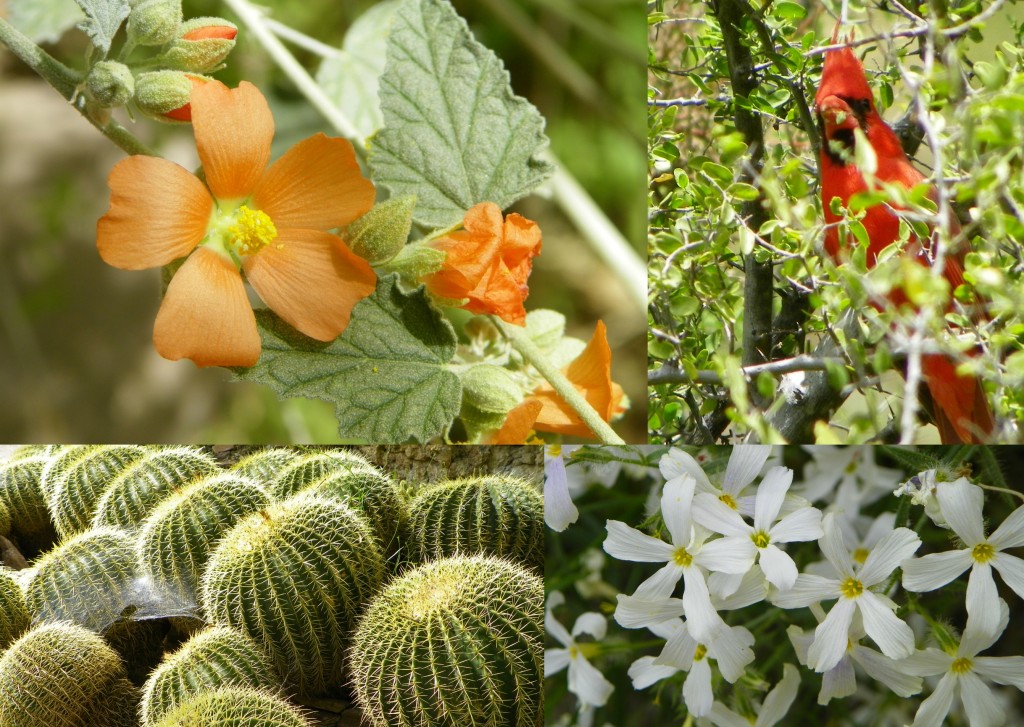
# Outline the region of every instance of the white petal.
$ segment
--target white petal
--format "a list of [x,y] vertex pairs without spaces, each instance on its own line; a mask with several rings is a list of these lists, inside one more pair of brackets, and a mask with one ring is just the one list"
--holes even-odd
[[882,537],[893,530],[895,526],[896,512],[884,512],[875,518],[871,523],[862,541],[862,546],[868,548],[874,547]]
[[677,632],[686,628],[683,619],[678,617],[657,624],[653,624],[647,627],[651,632],[660,637],[667,640],[677,633]]
[[696,482],[692,477],[684,475],[670,480],[665,484],[661,501],[661,513],[667,528],[671,535],[673,546],[687,546],[691,540],[691,510]]
[[1009,554],[1000,552],[995,554],[991,562],[992,566],[999,572],[1003,580],[1020,598],[1024,599],[1024,561],[1017,557]]
[[617,604],[614,616],[617,623],[624,628],[645,628],[683,615],[684,611],[682,600],[677,598],[657,598],[647,599],[641,596],[629,596],[622,594],[617,594]]
[[564,646],[569,647],[574,643],[566,628],[554,617],[552,610],[555,604],[550,603],[555,599],[549,598],[549,606],[545,611],[545,629],[547,633]]
[[659,468],[666,481],[685,475],[689,475],[697,481],[700,491],[707,491],[712,489],[711,484],[698,462],[689,454],[679,449],[671,449],[660,459]]
[[800,574],[791,589],[773,594],[768,598],[772,603],[782,608],[797,608],[806,607],[818,602],[839,598],[840,594],[839,588],[840,584],[837,580],[806,574]]
[[857,604],[852,600],[841,597],[815,631],[815,639],[808,651],[808,666],[818,672],[823,672],[827,671],[836,665],[846,651],[848,644],[850,624]]
[[793,472],[787,468],[781,467],[773,467],[766,475],[758,487],[755,505],[754,526],[756,530],[768,530],[776,520],[784,498],[792,482]]
[[698,644],[685,628],[678,631],[668,639],[661,653],[654,661],[655,665],[671,666],[677,670],[687,671],[691,668]]
[[571,633],[574,638],[583,633],[589,634],[597,640],[603,639],[607,631],[607,620],[602,614],[594,612],[585,612],[578,617],[574,625]]
[[546,678],[566,668],[570,662],[570,658],[568,649],[545,649],[544,674]]
[[683,569],[673,561],[668,563],[642,582],[636,589],[632,595],[646,599],[661,599],[670,597],[673,593],[678,582],[682,576]]
[[1021,506],[1011,513],[988,538],[988,542],[998,550],[1003,550],[1024,545],[1024,506]]
[[645,534],[619,521],[609,520],[606,526],[608,535],[603,544],[604,550],[615,558],[637,562],[667,562],[672,560],[674,548],[669,544]]
[[756,720],[755,727],[772,727],[785,717],[797,694],[800,683],[799,671],[794,665],[786,663],[783,667],[783,677],[765,698]]
[[709,593],[702,573],[696,568],[687,568],[684,573],[685,590],[683,597],[683,602],[687,620],[688,629],[695,640],[702,643],[706,641],[721,622],[721,618],[711,605]]
[[972,484],[965,478],[961,478],[954,482],[939,482],[936,489],[936,496],[942,515],[953,530],[969,548],[985,540],[982,512],[984,498],[981,488]]
[[942,727],[953,701],[954,695],[954,687],[957,681],[950,673],[946,673],[939,682],[932,694],[924,700],[917,711],[912,727]]
[[910,657],[898,662],[900,669],[908,674],[921,677],[934,676],[948,672],[954,660],[952,656],[936,648],[931,647],[917,651]]
[[912,629],[900,619],[871,591],[864,591],[857,600],[863,620],[866,633],[877,643],[883,653],[893,659],[903,659],[909,657],[914,651],[914,635]]
[[777,523],[769,531],[772,542],[779,542],[784,543],[817,540],[822,537],[823,531],[821,523],[822,513],[815,508],[808,507],[795,510]]
[[613,685],[593,666],[583,656],[578,656],[569,664],[569,673],[568,686],[569,690],[576,694],[581,702],[595,706],[603,706],[614,689]]
[[998,641],[1009,622],[1009,613],[1008,604],[1000,597],[992,607],[998,614],[998,621],[995,630],[991,632],[980,629],[975,621],[969,617],[960,640],[957,655],[972,658],[979,653],[986,650]]
[[852,695],[856,690],[856,680],[853,665],[848,653],[844,654],[837,664],[822,675],[822,685],[818,695],[818,704],[824,705],[834,698],[842,698]]
[[790,556],[774,545],[770,544],[768,546],[760,550],[760,556],[759,563],[766,579],[781,591],[789,590],[794,584],[798,576],[798,568]]
[[753,528],[743,520],[739,513],[727,505],[718,497],[711,493],[699,493],[694,497],[693,512],[693,517],[695,521],[711,531],[729,536],[748,537],[753,532]]
[[562,532],[570,524],[576,522],[579,514],[569,494],[568,483],[564,461],[562,457],[553,457],[545,460],[544,509],[544,514],[546,525],[556,531]]
[[723,485],[723,491],[734,496],[753,481],[760,472],[771,453],[771,445],[738,445],[733,447],[727,467]]
[[715,659],[724,678],[731,683],[735,683],[743,674],[747,665],[753,661],[755,656],[750,647],[754,644],[754,638],[749,630],[741,626],[720,628],[708,645],[708,654]]
[[960,696],[971,727],[996,727],[1005,723],[1005,714],[991,690],[977,675],[971,672],[966,672],[960,676]]
[[711,710],[713,699],[713,694],[711,684],[711,670],[707,659],[703,659],[694,663],[687,677],[683,687],[683,696],[688,710],[693,716],[698,717],[706,716]]
[[731,711],[720,702],[715,700],[708,718],[715,727],[750,727],[750,723],[744,718]]
[[909,529],[901,527],[894,530],[881,538],[869,554],[858,574],[858,579],[866,586],[876,585],[886,579],[904,561],[910,558],[920,546],[921,542],[916,533]]
[[853,576],[853,563],[851,555],[844,542],[841,528],[834,513],[829,512],[822,520],[823,535],[819,541],[819,546],[825,556],[842,577]]
[[904,561],[902,565],[903,570],[902,579],[903,586],[908,590],[918,592],[935,590],[945,585],[961,574],[971,566],[973,559],[969,550],[955,550],[941,553],[930,554]]
[[715,594],[711,584],[717,580],[734,579],[738,576],[718,573],[711,573],[708,582],[709,587],[712,591],[712,602],[717,610],[736,610],[764,600],[767,593],[767,584],[762,573],[756,569],[752,569],[740,577],[738,586],[730,595],[722,596]]
[[711,571],[718,571],[726,573],[743,574],[750,570],[757,554],[757,548],[749,537],[725,537],[706,543],[693,561]]
[[1024,692],[1024,657],[1020,656],[1000,657],[979,657],[974,658],[974,671],[990,680],[1000,684],[1011,685]]
[[629,667],[628,674],[632,681],[635,690],[643,689],[674,674],[678,671],[675,667],[654,665],[655,657],[651,656],[644,656],[637,660]]
[[975,562],[969,578],[966,596],[966,607],[968,614],[968,620],[980,633],[994,634],[999,622],[999,609],[992,606],[998,602],[998,593],[992,573],[992,567],[987,563],[981,563]]
[[902,697],[908,697],[919,693],[923,687],[921,678],[908,674],[902,667],[903,662],[897,662],[871,648],[856,643],[851,650],[851,656],[859,664],[869,676],[885,685],[892,691]]
[[745,573],[728,574],[717,571],[710,572],[707,581],[712,600],[716,605],[716,609],[721,610],[720,601],[731,597],[736,593],[744,579],[749,574],[756,570],[752,568]]
[[813,633],[807,632],[795,625],[790,625],[787,629],[787,634],[793,646],[799,662],[803,665],[807,666],[807,652],[814,639]]

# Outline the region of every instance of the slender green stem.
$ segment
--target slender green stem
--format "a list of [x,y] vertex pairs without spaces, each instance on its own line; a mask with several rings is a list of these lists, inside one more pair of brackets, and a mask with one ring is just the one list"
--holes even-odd
[[582,420],[604,444],[625,444],[624,440],[615,432],[568,379],[546,356],[526,333],[525,329],[506,323],[496,316],[491,316],[493,322],[511,343],[513,348],[522,355],[525,360],[536,368],[551,385],[562,399],[579,415]]
[[84,79],[80,73],[56,60],[0,16],[0,40],[21,60],[52,86],[103,134],[128,154],[157,155],[130,132],[112,119],[98,117],[89,106],[79,92]]

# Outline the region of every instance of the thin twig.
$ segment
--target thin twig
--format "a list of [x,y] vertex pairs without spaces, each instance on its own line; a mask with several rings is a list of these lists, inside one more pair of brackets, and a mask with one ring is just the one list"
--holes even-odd
[[[809,354],[805,354],[794,357],[740,368],[740,374],[749,379],[764,373],[779,375],[803,371],[823,371],[834,365],[845,366],[846,362],[842,359],[833,357],[820,358]],[[699,370],[694,378],[674,367],[667,365],[648,374],[649,385],[686,383],[691,384],[718,385],[724,384],[723,378],[715,371]]]

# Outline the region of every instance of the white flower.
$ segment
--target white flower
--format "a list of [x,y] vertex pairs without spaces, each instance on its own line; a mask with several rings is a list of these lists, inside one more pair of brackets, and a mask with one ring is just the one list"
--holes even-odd
[[[856,565],[863,565],[874,546],[886,535],[894,530],[896,513],[892,512],[883,512],[873,519],[865,518],[858,518],[851,528],[842,527],[844,542],[850,550],[851,557]],[[806,573],[834,578],[839,576],[827,559],[809,564],[805,569]],[[839,519],[840,524],[846,520]]]
[[568,487],[568,481],[564,459],[563,447],[559,445],[545,446],[545,484],[544,488],[545,510],[544,514],[546,523],[551,529],[560,532],[566,529],[569,524],[576,522],[579,514],[569,494]]
[[696,482],[691,476],[685,475],[669,479],[664,488],[661,509],[663,519],[672,539],[671,544],[645,534],[619,521],[609,520],[606,525],[608,536],[603,544],[605,551],[617,559],[639,562],[659,562],[667,564],[638,587],[637,592],[653,599],[668,597],[680,579],[684,579],[684,592],[682,602],[692,632],[699,639],[708,637],[718,617],[711,603],[703,568],[731,573],[742,573],[749,569],[742,554],[737,553],[731,545],[720,540],[705,544],[707,533],[700,528],[694,528],[691,519],[691,507]]
[[855,612],[860,611],[866,632],[879,646],[884,654],[894,659],[907,658],[914,650],[914,636],[911,628],[894,614],[896,606],[885,594],[873,592],[871,588],[882,584],[896,568],[916,551],[922,541],[908,528],[897,528],[882,538],[868,556],[862,567],[856,568],[835,520],[835,515],[830,513],[823,520],[823,536],[819,542],[822,551],[840,576],[838,580],[801,573],[790,590],[777,593],[771,601],[782,608],[804,607],[826,600],[839,599],[815,631],[815,639],[808,651],[808,666],[819,672],[826,672],[837,664],[845,653]]
[[[790,588],[798,576],[797,568],[791,557],[779,548],[776,544],[799,541],[818,540],[822,535],[820,510],[808,507],[797,509],[775,523],[793,478],[793,471],[782,467],[775,467],[769,471],[758,488],[754,505],[754,526],[744,521],[740,514],[722,499],[708,493],[697,494],[694,499],[694,518],[699,524],[725,536],[723,540],[729,543],[738,553],[742,553],[749,570],[757,559],[767,580],[781,590]],[[739,577],[733,576],[738,587]]]
[[982,678],[1000,684],[1011,685],[1024,692],[1024,656],[1000,657],[978,657],[978,653],[989,648],[999,639],[1006,627],[1009,616],[1007,604],[1000,599],[996,632],[988,634],[981,632],[970,616],[955,656],[931,647],[916,653],[900,665],[909,673],[924,676],[943,675],[930,696],[922,702],[916,714],[913,727],[940,727],[952,706],[955,695],[958,690],[971,727],[996,727],[1005,723],[1005,713]]
[[[824,672],[818,698],[818,704],[825,705],[833,698],[840,698],[852,695],[856,690],[854,663],[860,666],[870,677],[883,684],[896,694],[906,697],[919,693],[922,687],[921,678],[906,674],[902,669],[901,664],[871,648],[859,643],[865,634],[861,618],[855,618],[851,625],[847,650],[836,665]],[[786,630],[801,663],[806,665],[808,650],[815,636],[793,625]]]
[[829,497],[840,510],[856,514],[862,505],[869,504],[890,493],[903,475],[899,470],[880,467],[875,463],[875,448],[869,445],[836,447],[816,445],[803,448],[814,458],[805,467],[801,494],[812,502]]
[[[948,529],[949,526],[942,515],[937,501],[935,497],[937,488],[939,483],[937,470],[932,469],[916,474],[893,491],[894,495],[903,497],[910,496],[912,504],[924,507],[926,514],[937,526]],[[960,478],[967,482],[966,478]]]
[[546,632],[566,648],[545,649],[545,678],[550,676],[568,667],[568,689],[578,697],[582,706],[603,706],[614,689],[613,685],[587,660],[574,638],[585,632],[598,640],[604,638],[607,627],[606,617],[594,612],[586,612],[577,619],[570,634],[560,622],[554,618],[552,610],[566,601],[559,591],[553,591],[548,598],[545,611],[545,622]]
[[715,494],[745,515],[753,515],[753,497],[741,494],[760,473],[772,450],[771,445],[736,445],[732,449],[721,489],[713,486],[700,464],[691,456],[679,449],[671,449],[660,461],[660,468],[667,481],[687,474],[697,482],[696,491]]
[[755,710],[757,715],[753,722],[735,713],[719,702],[714,703],[709,716],[710,721],[717,727],[771,727],[784,718],[796,697],[800,683],[799,671],[791,664],[784,664],[783,669],[783,679],[766,695],[760,708]]
[[999,595],[992,572],[993,567],[1000,573],[1004,582],[1024,599],[1024,560],[1001,551],[1024,544],[1024,506],[1017,508],[989,537],[985,537],[982,509],[984,500],[982,490],[963,479],[950,483],[942,483],[937,487],[936,497],[944,518],[963,543],[963,549],[925,555],[903,563],[903,586],[910,591],[930,591],[941,587],[971,568],[966,595],[966,606],[969,618],[981,633],[993,633],[998,625],[999,612],[992,607]]

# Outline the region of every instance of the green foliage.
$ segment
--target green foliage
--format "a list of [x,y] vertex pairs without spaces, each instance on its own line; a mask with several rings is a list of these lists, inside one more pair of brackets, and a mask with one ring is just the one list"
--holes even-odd
[[218,473],[220,469],[215,459],[199,448],[183,446],[150,448],[145,456],[126,468],[111,482],[97,504],[93,526],[129,528],[139,525],[162,500],[185,487],[193,480]]
[[446,228],[460,222],[465,211],[479,202],[492,201],[504,208],[535,189],[553,170],[537,156],[547,145],[542,117],[531,104],[511,92],[508,74],[497,57],[473,38],[465,23],[446,0],[403,0],[397,11],[387,41],[388,63],[379,81],[383,129],[372,138],[370,164],[375,181],[395,194],[416,194],[418,201],[413,220],[427,227]]
[[203,580],[202,607],[213,624],[230,625],[242,630],[268,650],[281,677],[303,694],[317,694],[341,683],[343,668],[343,649],[364,605],[378,589],[384,576],[384,564],[368,524],[361,514],[337,500],[309,495],[299,495],[283,503],[271,505],[240,521],[219,543],[209,561]]
[[545,722],[539,690],[543,669],[543,579],[506,560],[492,557],[464,556],[439,560],[411,570],[393,580],[375,600],[360,623],[349,654],[353,685],[365,717],[376,727],[450,727],[454,725],[474,725],[478,727],[538,727]]
[[161,720],[166,713],[199,694],[225,687],[248,687],[270,691],[276,687],[277,678],[267,657],[253,641],[237,630],[222,626],[214,626],[198,633],[165,659],[146,681],[139,712],[143,727],[150,727]]
[[269,505],[272,498],[263,487],[248,479],[234,473],[222,473],[197,478],[158,504],[143,523],[137,540],[138,559],[141,572],[148,575],[163,596],[181,604],[196,604],[201,576],[211,552],[222,536],[240,519]]
[[461,554],[481,554],[506,557],[543,572],[545,531],[543,497],[529,481],[507,476],[487,475],[436,484],[425,489],[410,503],[412,560],[419,561]]
[[12,642],[31,626],[31,618],[23,591],[15,579],[4,569],[0,568],[0,654]]
[[313,723],[297,709],[275,695],[248,688],[226,687],[212,691],[202,692],[180,704],[156,723],[154,727],[313,727]]
[[85,724],[106,727],[116,725],[118,721],[111,719],[125,703],[124,669],[118,656],[96,633],[70,623],[57,623],[37,626],[12,644],[0,657],[0,723],[7,727],[80,727]]
[[35,42],[56,42],[69,29],[85,18],[84,13],[74,0],[8,0],[7,6],[12,24]]
[[406,295],[398,288],[394,274],[380,279],[376,292],[355,306],[350,325],[338,339],[326,344],[298,334],[269,311],[257,311],[257,319],[264,350],[255,367],[234,370],[239,379],[267,385],[282,397],[304,396],[334,403],[339,421],[341,435],[376,442],[426,441],[445,433],[458,412],[461,392],[458,377],[445,366],[455,354],[456,337],[450,323],[428,303],[423,289]]
[[346,236],[347,242],[352,251],[375,265],[388,262],[401,252],[410,234],[412,225],[412,214],[417,201],[415,195],[404,195],[389,199],[374,206],[371,210],[349,225]]
[[100,630],[113,623],[128,604],[135,575],[135,558],[134,541],[126,532],[102,527],[82,533],[56,547],[38,560],[35,573],[28,584],[25,596],[34,621],[73,621],[95,630]]

